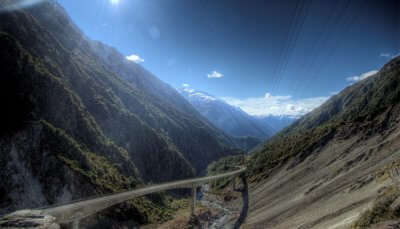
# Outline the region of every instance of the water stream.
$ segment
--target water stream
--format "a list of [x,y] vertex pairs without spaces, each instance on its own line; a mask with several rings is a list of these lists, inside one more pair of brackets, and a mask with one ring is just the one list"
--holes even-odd
[[215,198],[209,198],[210,193],[209,195],[208,193],[209,189],[209,185],[205,185],[201,187],[201,191],[199,193],[199,199],[202,205],[214,209],[220,210],[221,214],[218,214],[216,218],[213,218],[212,222],[209,223],[209,229],[230,229],[233,227],[229,223],[234,216],[232,210],[228,209],[229,208],[224,207],[222,201],[218,200]]
[[241,177],[242,184],[240,189],[233,189],[241,193],[241,199],[236,201],[226,203],[226,202],[220,200],[213,194],[209,192],[210,187],[207,185],[202,186],[198,197],[200,201],[203,205],[213,209],[217,209],[220,213],[215,216],[211,221],[206,228],[217,229],[235,229],[240,227],[246,220],[248,214],[249,208],[249,200],[248,185],[246,177]]

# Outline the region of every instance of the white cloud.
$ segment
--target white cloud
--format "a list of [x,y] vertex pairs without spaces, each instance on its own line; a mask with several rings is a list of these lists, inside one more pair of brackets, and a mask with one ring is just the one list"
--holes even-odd
[[377,70],[373,70],[362,74],[358,76],[347,77],[346,80],[350,82],[357,82],[361,80],[363,80],[371,76],[376,74],[377,73],[379,72]]
[[143,60],[140,56],[133,54],[134,55],[127,56],[126,59],[133,62],[137,63],[141,63],[144,62],[144,58]]
[[392,55],[389,53],[382,53],[381,52],[380,57],[390,58]]
[[184,83],[183,82],[182,87],[186,88],[190,87],[190,85],[186,83]]
[[293,99],[291,95],[285,96],[275,96],[267,93],[262,97],[256,97],[243,99],[239,99],[231,97],[226,97],[220,98],[229,104],[240,108],[246,112],[251,115],[262,116],[274,115],[275,116],[285,116],[298,117],[303,115],[311,111],[315,108],[319,106],[326,101],[330,97],[317,97],[301,99]]
[[382,53],[378,56],[385,58],[392,59],[396,57],[400,56],[400,52],[396,54],[390,53]]
[[211,74],[207,74],[208,78],[221,78],[225,76],[223,74],[216,71],[213,71]]
[[185,91],[189,93],[194,93],[195,91],[195,90],[187,87],[183,89]]

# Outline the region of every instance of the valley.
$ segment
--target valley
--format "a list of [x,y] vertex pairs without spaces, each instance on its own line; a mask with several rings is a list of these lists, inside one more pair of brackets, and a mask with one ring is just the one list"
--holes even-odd
[[[1,0],[0,5],[0,60],[1,66],[0,95],[1,104],[0,123],[0,227],[12,229],[105,228],[166,228],[319,229],[394,229],[400,227],[400,56],[393,52],[367,55],[381,47],[373,47],[385,34],[397,44],[398,14],[399,3],[390,0],[372,1],[364,7],[377,11],[375,33],[383,36],[364,36],[360,42],[352,36],[347,46],[359,51],[358,58],[347,59],[348,50],[336,53],[333,45],[329,57],[338,62],[329,61],[316,54],[324,40],[310,44],[309,39],[317,26],[327,33],[339,31],[333,22],[345,21],[348,12],[368,20],[359,11],[358,2],[347,1],[325,6],[306,0],[288,4],[279,1],[267,6],[262,1],[250,3],[226,2],[208,11],[207,6],[219,3],[205,1],[201,7],[194,3],[123,1],[84,2],[57,0]],[[338,74],[358,71],[366,66],[377,70],[346,77]],[[266,26],[272,21],[281,21],[268,28],[267,37],[257,21],[262,18]],[[326,20],[321,15],[331,11],[328,6],[338,8]],[[298,38],[301,31],[312,34],[305,39]],[[364,46],[368,40],[370,48],[358,49],[354,44]],[[293,12],[283,17],[275,12]],[[273,46],[282,41],[286,45],[279,48]],[[299,50],[295,49],[297,42],[304,42]],[[197,28],[207,28],[200,36]],[[145,54],[132,54],[131,49]],[[308,23],[309,30],[300,30]],[[218,14],[206,15],[216,9]],[[286,6],[294,9],[282,11]],[[393,17],[385,17],[392,11]]]
[[[111,48],[89,40],[73,23],[61,6],[54,1],[46,1],[35,7],[0,15],[0,59],[4,65],[1,89],[4,110],[1,114],[2,129],[0,138],[1,164],[0,178],[5,181],[0,185],[1,201],[0,215],[19,209],[32,208],[71,201],[95,195],[125,191],[152,182],[157,183],[172,180],[192,177],[204,170],[210,162],[223,156],[240,153],[230,137],[213,126],[194,109],[173,89],[136,64],[117,57],[121,54]],[[157,221],[169,216],[171,211],[168,206],[158,204],[156,200],[166,201],[165,194],[151,198],[143,197],[105,212],[106,217],[115,218],[115,211],[123,210],[127,221],[133,220],[143,223]],[[105,50],[109,50],[122,65],[118,69],[129,72],[132,81],[122,79],[123,73],[114,72],[112,64],[104,63]],[[13,1],[0,2],[2,7]]]

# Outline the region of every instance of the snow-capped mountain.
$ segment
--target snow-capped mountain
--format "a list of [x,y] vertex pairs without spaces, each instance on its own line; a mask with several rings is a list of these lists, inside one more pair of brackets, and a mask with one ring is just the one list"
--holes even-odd
[[263,140],[268,138],[279,130],[288,125],[294,120],[290,118],[270,116],[266,117],[261,117],[251,116],[239,108],[228,104],[224,101],[213,96],[205,92],[195,90],[189,87],[184,87],[178,90],[193,106],[196,109],[205,117],[217,127],[229,134],[236,137],[250,136],[258,138]]

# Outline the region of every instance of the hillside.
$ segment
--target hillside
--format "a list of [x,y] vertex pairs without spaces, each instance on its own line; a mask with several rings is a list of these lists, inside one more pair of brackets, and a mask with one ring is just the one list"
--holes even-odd
[[[142,185],[148,182],[159,182],[193,176],[203,171],[210,162],[235,152],[232,140],[202,117],[190,104],[173,89],[136,64],[125,60],[116,50],[100,43],[89,40],[74,24],[64,10],[54,1],[45,1],[32,7],[0,14],[0,60],[2,64],[2,76],[0,87],[2,104],[0,142],[1,158],[0,183],[0,214],[23,208],[31,208],[69,201],[98,194],[122,191]],[[130,220],[145,222],[162,219],[166,205],[146,198],[142,198],[123,205],[123,211],[119,213],[119,221]],[[1,8],[13,4],[11,0],[0,1]],[[112,52],[113,60],[107,59],[106,52]],[[107,214],[115,220],[112,209]]]
[[[400,57],[392,60],[381,69],[377,74],[348,87],[321,106],[297,121],[291,126],[267,141],[254,152],[250,158],[249,166],[250,190],[251,202],[246,228],[347,228],[372,206],[377,196],[386,195],[394,186],[388,175],[390,168],[399,163],[400,155]],[[371,219],[371,224],[377,221]]]

